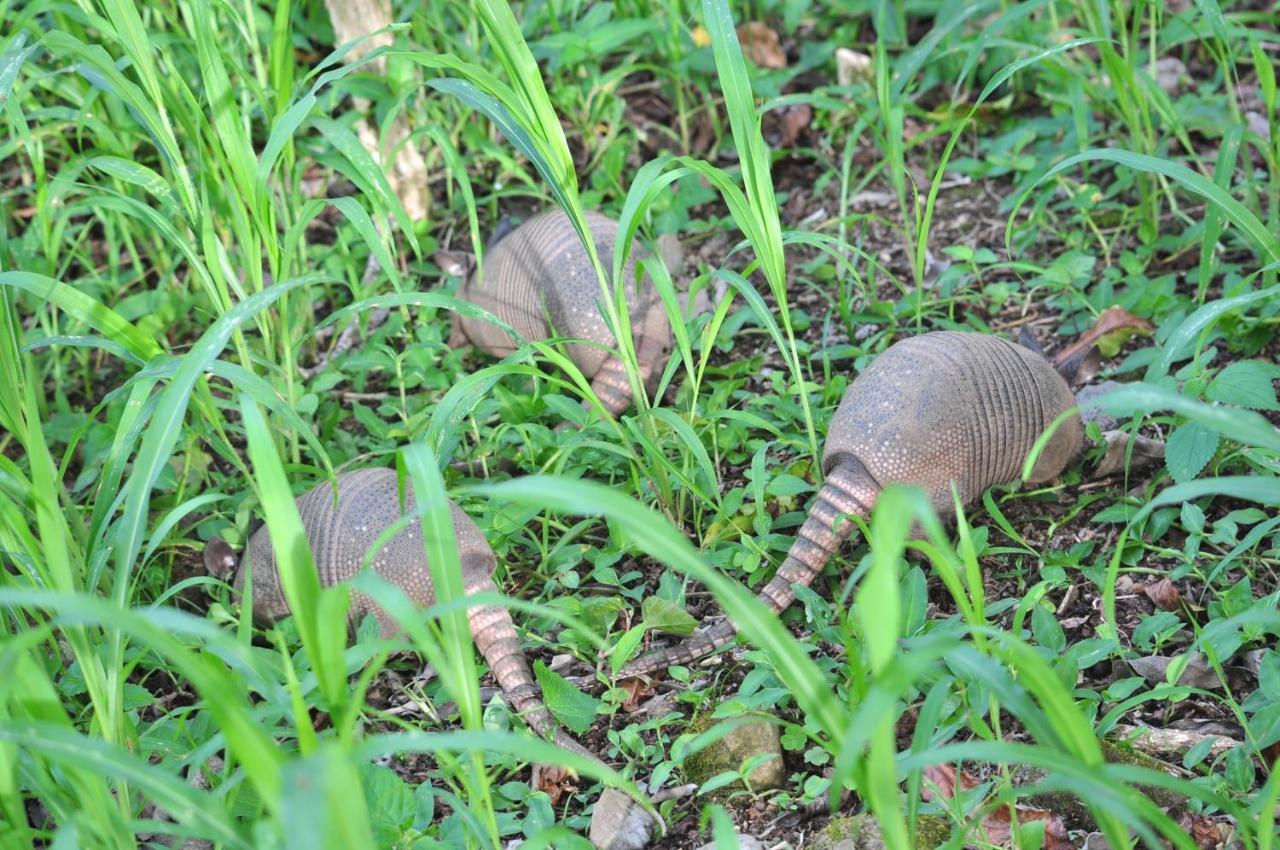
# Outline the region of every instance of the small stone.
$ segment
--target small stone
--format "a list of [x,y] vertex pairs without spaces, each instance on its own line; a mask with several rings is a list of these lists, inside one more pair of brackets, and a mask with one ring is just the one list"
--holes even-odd
[[[833,818],[806,843],[806,850],[885,850],[886,846],[877,820],[869,814],[862,814]],[[949,837],[950,831],[946,819],[938,816],[921,815],[917,819],[914,846],[920,850],[935,850]]]
[[837,83],[841,86],[848,86],[858,80],[871,81],[875,75],[871,56],[841,46],[835,49],[835,56],[837,68]]
[[1158,86],[1167,93],[1171,94],[1177,91],[1184,80],[1190,80],[1185,64],[1177,58],[1169,56],[1157,59],[1155,63],[1155,77]]
[[[759,840],[752,836],[735,833],[735,837],[737,841],[737,846],[739,850],[763,850],[763,846]],[[716,850],[716,842],[712,841],[699,847],[698,850]]]
[[614,788],[606,788],[593,808],[588,835],[590,841],[597,850],[641,850],[649,844],[656,821],[650,814],[628,795]]
[[[784,787],[786,776],[777,726],[762,720],[753,720],[740,725],[713,743],[686,758],[683,766],[691,782],[701,785],[713,777],[727,771],[739,771],[746,762],[762,755],[770,756],[753,768],[747,778],[754,791]],[[727,721],[708,721],[694,724],[690,730],[697,734]]]

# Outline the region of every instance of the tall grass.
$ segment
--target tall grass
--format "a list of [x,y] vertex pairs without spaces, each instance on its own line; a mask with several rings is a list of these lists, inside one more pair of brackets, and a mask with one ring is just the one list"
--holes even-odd
[[[4,846],[136,846],[143,834],[202,838],[227,847],[378,847],[389,800],[410,798],[416,839],[498,848],[521,829],[533,845],[561,841],[577,804],[513,827],[510,770],[529,761],[558,764],[640,795],[631,780],[506,726],[516,722],[482,703],[440,463],[457,446],[462,422],[491,413],[505,387],[529,384],[590,398],[590,385],[555,341],[535,344],[439,389],[433,405],[411,407],[399,372],[405,426],[380,443],[353,441],[318,399],[338,385],[299,377],[321,331],[389,307],[406,343],[396,368],[440,347],[443,318],[467,306],[413,284],[429,245],[345,120],[345,97],[381,85],[342,60],[350,44],[306,68],[296,52],[318,22],[298,3],[145,5],[126,0],[74,5],[36,1],[13,9],[0,48],[1,159],[30,181],[21,233],[0,222],[0,840]],[[385,52],[425,73],[430,91],[412,105],[433,120],[422,135],[457,185],[470,241],[480,243],[479,210],[492,214],[507,196],[466,176],[472,157],[501,164],[527,194],[549,194],[572,218],[595,266],[603,307],[637,398],[636,414],[569,439],[626,469],[610,486],[552,474],[459,489],[468,508],[492,514],[495,539],[530,521],[552,539],[566,516],[605,519],[604,576],[623,556],[642,555],[706,586],[798,708],[796,730],[832,767],[826,792],[856,791],[893,847],[913,846],[926,767],[971,762],[995,765],[991,794],[1007,803],[1036,791],[1015,783],[1014,766],[1043,768],[1046,786],[1083,800],[1111,846],[1193,846],[1188,835],[1138,788],[1163,787],[1237,823],[1244,848],[1275,847],[1276,770],[1250,796],[1104,759],[1100,739],[1128,705],[1188,695],[1172,685],[1140,686],[1104,717],[1076,687],[1080,658],[1047,650],[1034,633],[1048,584],[1036,585],[1004,629],[983,587],[982,532],[962,513],[953,540],[917,491],[887,489],[869,522],[869,556],[850,610],[835,608],[845,657],[822,664],[736,580],[710,564],[725,551],[759,561],[769,550],[772,451],[819,459],[822,414],[843,386],[805,360],[790,250],[803,245],[866,261],[839,237],[784,232],[752,80],[727,2],[703,0],[700,21],[709,36],[715,78],[685,80],[678,69],[697,50],[684,31],[699,17],[682,4],[616,4],[662,20],[664,78],[672,79],[681,143],[690,137],[691,102],[717,89],[738,166],[732,169],[680,152],[646,162],[623,189],[613,267],[604,267],[585,231],[583,186],[557,103],[570,74],[546,80],[516,13],[497,0],[423,6],[409,31],[441,50]],[[906,11],[877,4],[876,82],[857,127],[872,127],[898,208],[915,290],[914,329],[926,326],[925,266],[943,175],[982,106],[1020,73],[1061,66],[1078,76],[1076,118],[1105,109],[1128,134],[1128,151],[1085,143],[1035,174],[1047,186],[1097,162],[1145,174],[1133,215],[1148,238],[1183,190],[1208,203],[1192,310],[1164,333],[1143,382],[1108,397],[1111,411],[1196,426],[1241,449],[1236,470],[1154,490],[1125,520],[1113,549],[1099,554],[1105,652],[1123,658],[1115,590],[1127,541],[1141,538],[1161,508],[1217,496],[1274,507],[1280,443],[1265,417],[1200,398],[1204,375],[1174,369],[1226,322],[1261,316],[1274,294],[1280,189],[1274,74],[1253,33],[1208,2],[1195,11],[1235,115],[1241,62],[1252,60],[1272,137],[1227,136],[1212,169],[1176,161],[1191,137],[1145,73],[1165,31],[1158,3],[1003,8],[972,36],[975,8],[939,15],[929,36],[905,51]],[[423,615],[397,590],[365,574],[355,585],[400,620],[404,641],[347,640],[345,591],[320,588],[292,495],[343,466],[393,456],[417,494],[438,604]],[[645,261],[672,322],[677,349],[662,381],[680,403],[645,397],[620,280],[631,242],[672,187],[700,179],[715,190],[743,241],[708,275],[732,292],[707,319],[685,321],[668,271]],[[264,515],[295,617],[266,631],[229,612],[227,587],[207,576],[166,584],[199,544],[195,527],[243,542],[250,515]],[[1019,58],[1001,61],[968,108],[937,130],[948,137],[926,193],[909,182],[904,124],[934,60],[957,60],[973,79],[988,52],[1017,49]],[[792,430],[723,389],[715,352],[743,311],[783,357]],[[370,706],[369,693],[405,647],[430,662],[460,729],[426,733]],[[908,549],[942,582],[959,616],[933,626],[916,619],[902,578]],[[1256,609],[1214,621],[1184,650],[1216,656],[1227,633],[1275,637],[1280,617]],[[1258,265],[1215,299],[1217,244],[1240,234]],[[411,792],[375,762],[427,755],[433,780]],[[721,433],[738,429],[751,487],[726,487]],[[1249,148],[1265,163],[1264,206],[1232,194]],[[1079,32],[1062,44],[1023,45],[1021,33],[1070,12]],[[309,164],[356,187],[344,198],[307,197]],[[701,553],[688,536],[723,543],[707,528],[738,528],[745,514],[759,537]],[[614,671],[645,629],[635,627],[586,642],[613,652]],[[953,844],[984,840],[960,807],[933,807],[949,819]],[[592,631],[562,608],[510,601],[524,615]],[[588,547],[589,521],[544,544],[544,552]],[[1228,693],[1220,702],[1240,718],[1254,749],[1261,730]],[[206,617],[179,610],[192,590],[214,600]],[[572,8],[543,8],[552,30],[573,23]],[[916,718],[911,745],[901,749],[895,732],[910,711]],[[842,167],[845,196],[853,180],[854,131]],[[652,765],[638,760],[622,772],[643,781]],[[728,842],[726,817],[716,809],[714,835]]]

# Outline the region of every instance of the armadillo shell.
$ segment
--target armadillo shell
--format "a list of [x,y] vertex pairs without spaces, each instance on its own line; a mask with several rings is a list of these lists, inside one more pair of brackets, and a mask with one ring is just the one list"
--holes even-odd
[[[592,340],[611,347],[616,342],[599,310],[602,292],[590,259],[567,215],[559,208],[534,216],[501,239],[483,259],[482,275],[473,274],[460,290],[459,297],[481,307],[507,322],[526,340],[534,341],[559,336]],[[651,284],[645,281],[637,295],[635,262],[645,254],[635,242],[624,272],[624,283],[637,349],[642,349],[641,338],[654,335],[661,338],[652,343],[655,351],[669,349],[670,331],[661,302]],[[493,356],[504,356],[516,349],[506,332],[483,320],[459,316],[459,325],[470,342]],[[602,264],[607,272],[612,265],[618,223],[600,213],[585,213]],[[593,377],[609,354],[600,347],[578,344],[567,347],[571,357],[586,377]]]
[[[1034,443],[1058,416],[1076,404],[1070,388],[1042,356],[994,336],[942,330],[899,341],[883,353],[852,383],[831,421],[825,445],[824,470],[830,471],[843,457],[857,460],[880,489],[896,482],[921,486],[940,516],[953,513],[951,486],[954,482],[964,505],[974,502],[988,486],[1015,481]],[[1031,478],[1035,483],[1057,476],[1080,450],[1084,433],[1077,415],[1061,424],[1040,454]]]
[[[411,486],[406,481],[405,510],[401,511],[396,472],[387,469],[362,469],[337,475],[338,498],[335,506],[333,487],[326,481],[299,497],[296,503],[312,551],[320,584],[328,587],[355,577],[361,571],[366,555],[381,534],[413,510],[414,502]],[[387,581],[400,586],[412,602],[422,608],[434,603],[435,595],[419,522],[416,517],[379,549],[370,566]],[[279,579],[274,551],[265,524],[252,536],[235,581],[237,589],[243,588],[245,560],[252,564],[254,616],[269,621],[288,615],[289,611]],[[476,524],[451,501],[450,508],[467,590],[472,591],[489,580],[496,566],[496,559]],[[357,624],[367,612],[377,615],[384,636],[397,631],[393,620],[362,594],[352,596],[350,620]]]

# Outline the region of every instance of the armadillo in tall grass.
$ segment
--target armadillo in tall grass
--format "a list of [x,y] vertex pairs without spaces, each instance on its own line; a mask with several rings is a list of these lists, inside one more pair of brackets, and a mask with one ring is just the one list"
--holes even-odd
[[[852,516],[866,518],[883,488],[895,483],[922,487],[934,509],[943,517],[953,513],[952,485],[965,506],[977,500],[988,486],[1016,481],[1036,441],[1058,417],[1076,405],[1071,389],[1043,356],[1002,339],[974,333],[944,331],[925,334],[893,344],[850,384],[829,425],[823,456],[824,483],[781,567],[757,598],[778,614],[794,601],[793,585],[809,585],[853,530]],[[736,627],[723,620],[669,649],[653,651],[625,666],[619,676],[632,677],[692,661],[732,641]],[[1084,433],[1078,416],[1072,415],[1059,424],[1040,452],[1029,477],[1032,484],[1056,478],[1081,450]]]
[[[632,402],[632,390],[623,362],[608,350],[617,346],[600,309],[603,293],[588,254],[568,216],[560,208],[534,216],[490,246],[479,273],[472,273],[460,289],[458,297],[483,308],[512,326],[524,340],[537,341],[556,336],[586,340],[596,344],[570,343],[568,353],[586,378],[592,380],[592,389],[610,415],[619,416]],[[636,261],[645,255],[634,243],[623,274],[632,334],[641,378],[650,391],[665,367],[672,344],[672,334],[663,302],[648,279],[636,280]],[[459,315],[452,342],[461,342],[457,334],[487,353],[500,357],[515,351],[515,344],[505,331],[483,319]],[[618,228],[616,221],[594,211],[584,214],[603,267],[610,271]]]
[[[403,512],[395,473],[387,469],[362,469],[337,475],[337,502],[328,481],[303,494],[296,503],[321,585],[328,587],[355,577],[363,567],[365,556],[382,534],[415,510],[412,490],[406,483]],[[515,626],[506,608],[487,603],[467,610],[473,640],[512,706],[533,729],[565,749],[598,762],[596,758],[560,729],[545,705],[520,646]],[[373,557],[372,568],[381,578],[400,587],[412,603],[423,608],[435,603],[435,594],[418,519],[414,519],[386,542]],[[262,525],[250,538],[246,553],[235,569],[234,588],[243,593],[247,566],[251,575],[253,614],[258,621],[271,622],[290,614],[267,527]],[[450,506],[466,595],[496,591],[492,576],[497,564],[495,555],[475,523],[454,504]],[[365,595],[353,592],[349,620],[353,625],[370,613],[376,616],[383,636],[392,636],[399,628],[394,620]],[[217,540],[206,549],[205,558],[212,572],[224,571],[235,556],[225,544]]]

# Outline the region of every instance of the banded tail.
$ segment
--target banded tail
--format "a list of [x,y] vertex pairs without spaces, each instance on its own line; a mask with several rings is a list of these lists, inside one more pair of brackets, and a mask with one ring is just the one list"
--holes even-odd
[[[596,762],[601,760],[576,741],[558,725],[543,701],[540,690],[532,674],[518,639],[516,629],[508,611],[503,606],[483,605],[469,609],[468,616],[474,642],[490,667],[513,711],[520,715],[536,733],[568,751]],[[473,593],[493,591],[497,589],[491,579],[486,578],[484,582],[468,589]]]
[[[591,388],[607,412],[615,419],[628,409],[632,401],[631,385],[623,360],[611,354],[600,367],[592,380]],[[589,406],[589,402],[584,401],[584,406]]]
[[[853,516],[867,518],[879,489],[856,460],[840,459],[830,471],[794,542],[774,577],[760,592],[757,598],[776,614],[782,614],[795,599],[794,585],[809,586],[854,528]],[[736,634],[736,626],[726,619],[696,633],[676,646],[649,653],[625,665],[618,678],[631,678],[649,674],[672,665],[687,664],[732,642]]]

